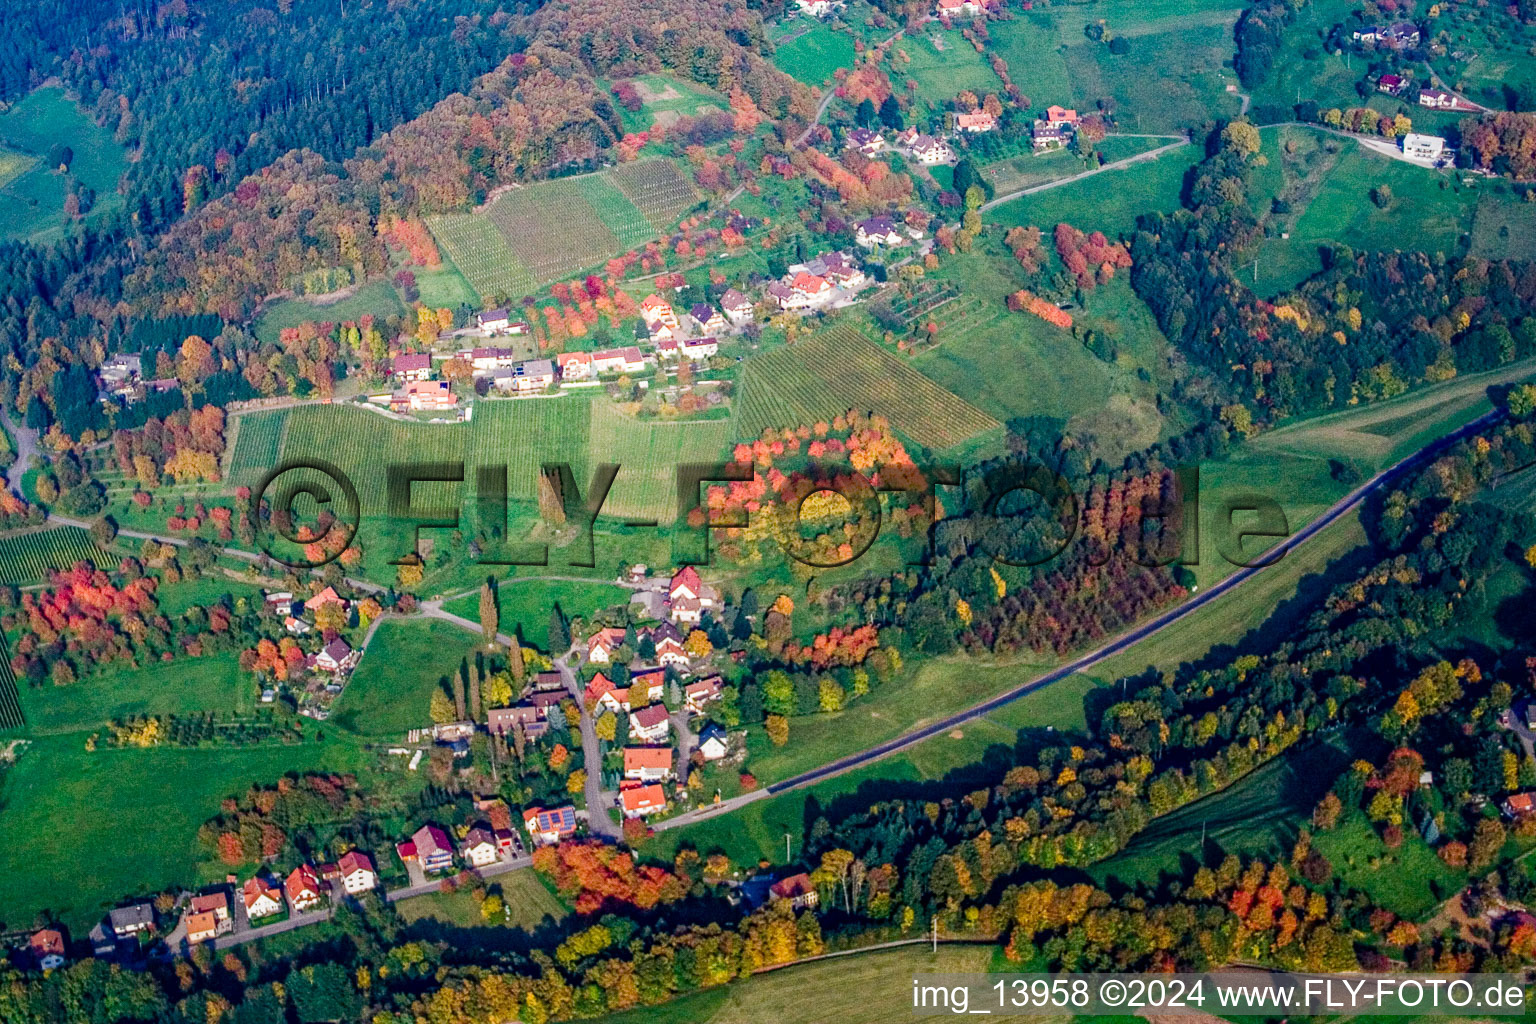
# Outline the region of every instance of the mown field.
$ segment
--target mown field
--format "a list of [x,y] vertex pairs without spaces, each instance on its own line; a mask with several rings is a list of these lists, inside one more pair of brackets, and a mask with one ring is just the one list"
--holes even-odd
[[0,227],[0,238],[24,239],[43,244],[60,238],[66,227],[64,205],[69,183],[65,174],[44,163],[48,151],[57,144],[67,145],[74,153],[68,174],[96,193],[95,203],[84,217],[89,221],[122,208],[123,200],[115,188],[127,165],[126,155],[107,129],[99,127],[57,86],[36,90],[0,115],[0,204],[7,213]]
[[766,427],[796,426],[829,419],[850,409],[873,411],[888,417],[894,428],[923,446],[938,449],[950,448],[998,426],[998,421],[941,387],[851,326],[840,323],[796,344],[755,356],[745,365],[737,414],[737,434],[743,438],[755,437]]
[[74,527],[62,526],[0,538],[0,583],[23,584],[47,581],[50,571],[66,569],[81,560],[98,561],[103,555],[87,531]]
[[487,887],[488,892],[502,898],[506,912],[488,920],[482,916],[480,902],[470,888],[463,888],[447,893],[433,893],[397,903],[401,919],[408,924],[429,921],[465,928],[515,928],[531,932],[547,924],[558,923],[570,912],[542,883],[532,870],[520,870],[497,876]]
[[[582,583],[514,578],[499,579],[496,592],[500,631],[510,633],[515,630],[526,644],[548,651],[548,630],[551,608],[557,603],[567,618],[578,616],[588,618],[597,611],[615,605],[626,605],[631,594],[627,589],[605,582]],[[478,622],[479,593],[473,592],[446,602],[443,610]]]
[[281,299],[265,304],[252,327],[262,342],[275,343],[282,329],[297,326],[308,321],[328,321],[338,323],[350,320],[355,321],[367,313],[379,318],[400,314],[405,308],[393,286],[386,280],[376,280],[351,288],[337,300],[322,302],[301,298]]
[[431,693],[440,688],[452,692],[443,684],[482,643],[479,635],[442,620],[387,620],[380,624],[349,683],[335,704],[330,723],[365,736],[388,736],[400,740],[408,729],[431,727],[428,707]]
[[[982,169],[998,196],[1079,174],[1091,167],[1068,148],[1038,153],[1027,153],[986,164]],[[1157,148],[1173,140],[1167,140],[1111,135],[1100,142],[1096,148],[1108,163]]]
[[634,85],[642,101],[641,109],[631,112],[621,104],[614,104],[626,132],[648,131],[657,124],[667,127],[682,116],[693,116],[711,109],[725,109],[728,104],[726,98],[698,84],[663,73],[641,74],[627,80]]
[[910,79],[918,83],[916,100],[936,110],[963,90],[969,90],[981,96],[989,92],[1001,93],[1004,86],[983,57],[963,38],[959,29],[943,30],[936,22],[922,27],[916,37],[904,37],[892,46],[887,62],[888,71],[893,83]]
[[849,33],[837,31],[813,18],[789,19],[781,24],[781,29],[769,36],[774,45],[773,61],[775,65],[798,80],[812,86],[820,87],[831,81],[838,68],[853,68],[856,57],[854,39]]
[[444,214],[426,219],[443,252],[485,302],[506,300],[529,294],[543,284],[566,277],[641,244],[671,227],[699,198],[689,181],[670,160],[649,158],[596,174],[541,182],[502,193],[487,207],[474,213]]
[[998,205],[985,213],[987,223],[1034,225],[1048,231],[1057,223],[1067,222],[1085,231],[1100,230],[1112,238],[1133,231],[1137,216],[1156,209],[1166,211],[1178,208],[1185,172],[1204,157],[1199,146],[1182,146],[1152,159],[1115,170],[1106,171],[1065,186],[1049,189]]

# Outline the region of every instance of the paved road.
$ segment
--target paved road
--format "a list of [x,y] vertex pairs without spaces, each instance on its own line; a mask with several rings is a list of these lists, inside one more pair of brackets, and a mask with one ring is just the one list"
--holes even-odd
[[[1107,163],[1075,175],[1054,180],[1005,194],[983,204],[979,209],[983,212],[1022,196],[1038,193],[1072,183],[1106,172],[1123,168],[1139,162],[1154,160],[1164,153],[1190,144],[1190,139],[1181,136],[1174,142],[1140,154]],[[1167,138],[1172,136],[1157,136]]]
[[593,716],[585,706],[583,690],[575,670],[579,655],[574,648],[553,663],[581,711],[580,728],[586,774],[585,800],[589,833],[617,841],[622,834],[620,827],[612,821],[607,812],[615,804],[616,792],[602,790],[602,768],[601,743],[595,732]]
[[[752,802],[819,782],[880,760],[920,742],[946,732],[1080,672],[1151,637],[1246,583],[1262,572],[1262,567],[1243,568],[1174,608],[1160,614],[1128,632],[1058,668],[967,709],[870,748],[730,800],[653,824],[657,830],[681,827],[731,811]],[[1504,415],[1497,409],[1432,442],[1370,478],[1298,532],[1273,548],[1271,561],[1289,553],[1358,508],[1373,493],[1389,485],[1414,466],[1489,426]]]
[[[794,146],[803,145],[808,139],[813,130],[817,127],[828,106],[836,96],[836,91],[839,86],[836,84],[824,93],[812,121],[795,141]],[[904,34],[905,29],[899,29],[886,38],[866,47],[866,52],[870,49],[883,46],[888,43],[893,41]]]
[[0,407],[0,426],[3,426],[15,447],[15,454],[11,465],[6,468],[4,474],[6,486],[20,496],[23,475],[30,466],[33,457],[40,453],[38,433],[13,421],[6,410]]

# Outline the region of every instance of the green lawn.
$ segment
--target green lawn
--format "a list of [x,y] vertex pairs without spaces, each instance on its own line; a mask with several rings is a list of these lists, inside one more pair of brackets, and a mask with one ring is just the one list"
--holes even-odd
[[1506,183],[1490,181],[1480,183],[1471,241],[1471,254],[1488,259],[1536,260],[1536,203],[1520,200]]
[[[96,193],[95,203],[85,216],[88,221],[122,208],[123,199],[117,192],[117,182],[128,165],[123,149],[115,143],[109,130],[97,126],[58,86],[36,90],[0,116],[0,142],[7,151],[7,159],[0,163],[0,203],[7,211],[0,237],[47,243],[62,238],[67,224],[63,207],[71,178]],[[67,175],[43,162],[52,146],[61,143],[71,148],[74,158]],[[21,161],[33,157],[29,167],[21,167]]]
[[462,888],[450,893],[435,893],[402,901],[397,905],[401,916],[407,923],[430,920],[462,927],[502,927],[519,928],[531,932],[545,924],[557,922],[567,916],[568,910],[542,883],[532,870],[520,870],[498,876],[487,885],[488,892],[501,896],[508,912],[488,920],[482,916],[480,903],[470,888]]
[[20,686],[21,702],[30,733],[53,733],[99,727],[130,714],[142,714],[250,711],[255,705],[253,676],[240,670],[235,654],[227,653],[198,658],[182,658],[169,665],[155,663],[139,669],[107,672],[83,678],[68,686]]
[[814,87],[820,87],[832,81],[834,72],[840,68],[853,68],[855,60],[854,37],[813,19],[790,19],[783,24],[785,30],[772,39],[775,47],[773,61],[776,66],[798,80]]
[[[84,750],[84,733],[38,738],[0,782],[0,799],[9,841],[0,845],[0,873],[6,880],[3,913],[7,927],[28,928],[35,914],[45,909],[57,913],[73,934],[81,937],[106,909],[124,899],[223,877],[224,868],[211,863],[196,838],[199,825],[218,812],[221,799],[242,793],[254,782],[272,783],[285,772],[312,770],[350,771],[364,766],[358,748],[335,738],[293,746],[276,745],[208,750],[165,747],[136,750],[102,749],[90,754]],[[70,850],[91,851],[86,862]]]
[[[916,38],[904,37],[892,46],[888,63],[891,80],[898,84],[910,78],[918,83],[916,100],[937,110],[963,90],[973,91],[978,97],[988,93],[1002,93],[1002,84],[985,60],[962,36],[959,29],[944,31],[936,23],[925,26]],[[906,54],[910,61],[902,62],[901,53]]]
[[321,303],[299,298],[280,299],[265,305],[254,322],[254,331],[263,343],[275,343],[282,329],[297,326],[306,321],[321,321],[340,322],[357,319],[364,314],[372,314],[379,318],[400,314],[405,309],[392,284],[380,279],[359,286],[337,301]]
[[1033,225],[1048,231],[1057,223],[1068,222],[1085,231],[1100,230],[1111,238],[1132,232],[1137,216],[1150,211],[1170,211],[1179,207],[1184,174],[1204,156],[1199,146],[1185,146],[1122,169],[1106,171],[1073,183],[1012,200],[990,210],[984,215],[987,222],[1006,226]]
[[[605,582],[577,583],[513,578],[499,580],[497,592],[501,632],[511,632],[515,626],[524,642],[543,650],[548,649],[548,628],[551,606],[557,602],[567,617],[579,616],[589,618],[594,612],[613,605],[626,605],[631,594],[627,589]],[[479,622],[479,594],[471,593],[447,602],[443,610]]]
[[1372,825],[1358,812],[1344,819],[1335,829],[1314,834],[1314,845],[1333,865],[1335,876],[1344,885],[1364,891],[1374,905],[1384,907],[1410,920],[1419,920],[1429,915],[1438,904],[1466,884],[1467,872],[1450,868],[1427,846],[1406,828],[1409,837],[1396,851],[1387,848]]
[[482,305],[481,299],[464,276],[446,255],[442,254],[442,265],[435,269],[416,267],[409,268],[414,275],[421,303],[430,307],[454,309],[462,305],[477,307]]
[[727,102],[724,98],[701,86],[664,73],[638,75],[630,79],[640,93],[643,105],[640,111],[631,112],[618,104],[614,104],[626,132],[648,131],[658,120],[664,123],[674,121],[680,116],[693,116],[707,108],[725,109]]
[[462,661],[482,642],[479,634],[440,620],[387,620],[380,625],[350,682],[337,702],[332,720],[339,726],[363,735],[395,735],[413,728],[429,726],[428,706],[431,693],[459,668]]

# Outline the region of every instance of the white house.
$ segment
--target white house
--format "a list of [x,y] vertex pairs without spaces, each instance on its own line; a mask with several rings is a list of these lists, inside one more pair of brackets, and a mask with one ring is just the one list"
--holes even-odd
[[627,818],[640,818],[663,812],[666,808],[666,799],[664,787],[659,784],[637,785],[621,791],[620,795],[623,814]]
[[343,855],[338,862],[339,875],[344,891],[351,895],[356,895],[374,889],[377,884],[377,875],[370,858],[365,854],[355,850]]
[[265,882],[260,877],[251,877],[242,888],[242,897],[246,910],[247,918],[252,921],[279,913],[283,908],[280,890]]
[[714,761],[725,757],[728,752],[728,741],[726,731],[717,723],[711,722],[700,732],[699,737],[698,749],[707,761]]
[[713,356],[718,353],[718,343],[714,337],[702,337],[704,338],[683,339],[680,343],[680,353],[693,361],[699,361]]
[[631,712],[629,716],[631,737],[646,743],[658,744],[667,742],[670,736],[670,719],[666,706],[661,704],[653,704]]
[[564,353],[555,356],[562,380],[581,380],[589,378],[593,372],[591,354],[584,352]]
[[744,294],[737,290],[731,288],[720,297],[720,305],[726,317],[734,324],[741,324],[751,319],[753,314],[753,304]]
[[473,867],[484,867],[496,862],[498,855],[498,847],[493,834],[485,828],[472,828],[466,835],[461,850],[461,855],[466,862]]
[[981,13],[983,9],[982,5],[974,0],[939,0],[935,9],[936,14],[943,17],[974,16]]
[[1442,158],[1445,146],[1445,139],[1437,136],[1409,132],[1402,137],[1402,153],[1411,159],[1437,162]]
[[625,747],[624,752],[624,779],[654,782],[664,781],[673,777],[673,752],[671,747],[647,747]]
[[962,132],[976,134],[991,132],[997,127],[995,118],[989,113],[980,111],[971,113],[961,113],[956,115],[956,129]]
[[924,134],[918,134],[909,147],[910,154],[923,165],[932,166],[951,162],[956,158],[952,148],[943,140]]
[[484,331],[494,333],[507,330],[510,326],[510,317],[508,309],[495,309],[478,314],[477,319],[479,327]]

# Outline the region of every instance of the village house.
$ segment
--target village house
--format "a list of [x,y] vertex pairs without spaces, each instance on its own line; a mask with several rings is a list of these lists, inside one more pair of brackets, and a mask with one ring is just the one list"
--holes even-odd
[[1402,92],[1406,84],[1405,80],[1401,76],[1394,74],[1382,74],[1377,83],[1377,91],[1395,96]]
[[37,967],[43,970],[53,970],[63,966],[66,961],[66,948],[62,933],[55,929],[46,928],[33,933],[28,942],[28,949]]
[[391,364],[391,375],[399,382],[426,381],[432,377],[432,359],[430,353],[406,353],[394,357]]
[[[701,361],[718,354],[718,343],[715,337],[698,337],[700,338],[683,339],[680,343],[680,353],[691,361]],[[724,327],[723,319],[720,326]],[[715,319],[720,319],[717,313]]]
[[1501,803],[1501,810],[1506,817],[1512,819],[1520,818],[1536,812],[1536,794],[1527,792],[1512,794]]
[[524,393],[546,390],[555,382],[554,363],[548,359],[536,359],[521,362],[511,367],[494,371],[491,378],[494,385],[500,390]]
[[648,322],[646,326],[648,334],[648,340],[657,345],[674,341],[679,332],[659,322]]
[[389,403],[391,411],[400,412],[441,411],[455,408],[459,400],[453,393],[450,384],[446,381],[424,380],[408,382],[405,388],[396,391],[390,396]]
[[855,291],[867,284],[867,277],[857,263],[848,253],[839,250],[823,254],[804,264],[788,268],[791,273],[804,272],[824,278],[834,286],[846,290]]
[[720,306],[726,317],[734,324],[741,324],[753,318],[753,304],[744,294],[735,289],[730,289],[723,294],[720,299]]
[[280,913],[283,909],[282,896],[281,891],[259,876],[254,876],[243,885],[241,893],[248,921],[254,921]]
[[997,127],[996,121],[992,114],[981,111],[969,113],[961,113],[956,115],[955,124],[956,129],[962,132],[976,134],[991,132]]
[[666,811],[666,799],[664,787],[659,784],[648,785],[637,785],[621,790],[620,794],[621,806],[624,818],[642,818]]
[[886,145],[884,137],[880,133],[867,128],[854,128],[845,138],[845,148],[854,149],[867,157],[871,157],[884,150]]
[[124,395],[133,392],[142,379],[142,358],[136,354],[118,354],[105,361],[98,369],[96,375],[99,390],[106,395]]
[[342,855],[337,864],[337,873],[343,889],[349,895],[357,895],[374,889],[377,885],[377,874],[370,856],[356,850],[352,850]]
[[1424,89],[1419,93],[1418,103],[1427,108],[1452,110],[1456,109],[1461,105],[1458,98],[1453,94],[1447,91],[1439,89]]
[[794,910],[813,909],[819,904],[819,896],[808,874],[802,872],[779,880],[769,890],[771,901],[789,900]]
[[819,18],[825,17],[837,7],[842,7],[841,0],[795,0],[797,6],[801,12],[810,17]]
[[592,663],[605,664],[610,662],[614,653],[624,642],[626,630],[616,627],[607,627],[598,630],[589,637],[587,643],[587,660]]
[[303,602],[304,611],[311,614],[328,605],[339,605],[343,613],[351,606],[347,600],[339,596],[333,586],[327,586]]
[[490,709],[487,712],[487,730],[494,735],[504,737],[514,736],[517,726],[521,726],[524,736],[529,739],[538,739],[548,730],[548,723],[540,708],[532,704],[520,704],[511,707]]
[[233,923],[228,895],[222,890],[195,896],[190,900],[190,910],[192,914],[211,914],[214,919],[216,934],[223,934],[233,929]]
[[716,761],[725,757],[729,751],[728,735],[723,726],[716,722],[710,722],[699,732],[697,749],[706,761]]
[[653,703],[662,700],[665,691],[666,677],[665,668],[638,668],[631,676],[627,693],[630,704]]
[[193,945],[215,938],[218,934],[218,920],[212,912],[202,912],[200,913],[189,913],[184,920],[186,932],[186,941]]
[[284,621],[285,630],[292,635],[299,636],[305,635],[311,632],[313,627],[308,623],[303,620],[293,616],[289,616]]
[[453,849],[446,833],[435,825],[425,825],[416,831],[410,840],[396,846],[402,861],[418,863],[424,873],[435,873],[451,869],[453,865]]
[[344,639],[337,637],[321,649],[313,658],[312,668],[325,672],[334,674],[350,670],[356,666],[361,656],[360,652],[353,649]]
[[1032,146],[1035,151],[1042,151],[1060,149],[1066,144],[1067,134],[1063,126],[1050,124],[1049,122],[1036,120],[1032,125]]
[[535,674],[531,687],[536,691],[559,691],[563,693],[565,688],[564,679],[558,671],[544,671]]
[[714,588],[703,583],[696,569],[692,566],[685,566],[670,579],[668,590],[670,616],[674,622],[696,624],[701,621],[703,612],[715,608],[720,600],[719,592]]
[[577,824],[575,808],[571,804],[557,808],[548,810],[536,807],[525,809],[524,814],[524,827],[535,845],[547,845],[555,843],[574,834]]
[[1066,108],[1056,105],[1049,105],[1043,120],[1048,124],[1059,127],[1066,126],[1076,127],[1081,122],[1081,117],[1074,109]]
[[886,215],[877,215],[856,224],[855,243],[863,248],[871,249],[878,245],[891,246],[900,246],[908,243],[908,233],[899,226],[893,217]]
[[603,673],[599,671],[588,684],[583,694],[583,703],[587,708],[601,707],[616,714],[630,709],[629,692],[627,688],[616,687]]
[[591,354],[584,352],[573,352],[556,355],[556,361],[562,380],[571,381],[589,379],[593,373]]
[[949,163],[955,160],[955,154],[952,148],[943,140],[924,134],[917,134],[907,148],[911,156],[926,167]]
[[494,370],[511,366],[517,361],[516,354],[512,349],[499,347],[476,347],[456,352],[457,358],[469,364],[475,377],[489,376]]
[[938,0],[935,10],[936,15],[949,18],[964,17],[973,17],[982,13],[984,7],[975,0]]
[[630,736],[647,743],[658,744],[667,742],[670,737],[670,718],[666,707],[661,704],[653,704],[629,713]]
[[509,311],[503,308],[499,308],[477,314],[477,321],[479,328],[483,331],[494,334],[509,329],[511,323]]
[[323,898],[322,884],[318,872],[310,864],[301,864],[288,875],[283,885],[289,906],[296,913],[302,913],[319,906]]
[[153,906],[148,903],[138,903],[108,911],[108,920],[113,934],[120,938],[126,938],[153,930],[155,926],[155,916]]
[[1444,154],[1445,139],[1437,136],[1409,132],[1402,137],[1402,153],[1412,159],[1438,162]]
[[640,309],[642,317],[648,324],[653,322],[660,323],[674,330],[681,326],[670,304],[656,294],[652,294],[641,302]]
[[686,685],[683,690],[685,708],[691,713],[697,715],[703,714],[706,706],[723,699],[723,681],[721,676],[717,675]]
[[664,623],[649,633],[655,652],[655,660],[662,666],[674,666],[685,670],[689,667],[690,659],[685,651],[682,638],[675,627],[670,623]]
[[486,828],[472,828],[466,835],[461,850],[461,855],[467,863],[474,867],[484,867],[497,862],[499,850],[494,835]]
[[719,310],[706,303],[700,303],[694,305],[690,310],[690,317],[699,330],[707,332],[717,332],[725,330],[728,325],[724,317]]
[[628,346],[626,347],[596,351],[591,354],[592,370],[598,374],[614,372],[635,373],[643,371],[646,365],[645,359],[638,347]]
[[669,747],[624,747],[624,778],[644,782],[656,782],[668,780],[673,777],[673,750]]

